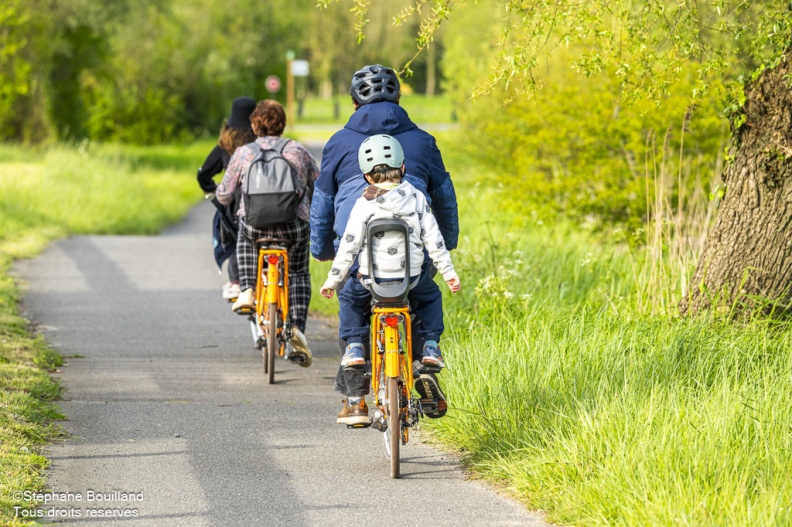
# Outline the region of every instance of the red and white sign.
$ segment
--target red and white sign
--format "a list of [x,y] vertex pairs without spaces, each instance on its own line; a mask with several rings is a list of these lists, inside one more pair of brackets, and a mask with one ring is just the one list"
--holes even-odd
[[265,79],[265,84],[267,91],[271,94],[277,93],[280,89],[281,85],[281,79],[276,75],[270,75]]

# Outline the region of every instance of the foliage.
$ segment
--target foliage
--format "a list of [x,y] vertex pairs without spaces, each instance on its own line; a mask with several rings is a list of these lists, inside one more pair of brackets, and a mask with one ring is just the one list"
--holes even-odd
[[14,138],[25,141],[37,141],[47,136],[49,132],[43,105],[42,90],[34,63],[39,48],[44,45],[45,40],[42,36],[47,27],[47,18],[37,18],[34,12],[39,0],[9,0],[0,7],[0,140]]
[[[573,68],[587,77],[610,69],[619,80],[623,98],[630,101],[642,98],[658,101],[668,95],[670,87],[683,77],[686,64],[695,64],[696,80],[690,92],[693,98],[705,93],[732,65],[735,59],[748,62],[754,66],[778,59],[791,43],[790,3],[781,0],[759,3],[742,0],[716,0],[707,4],[654,0],[638,3],[627,0],[574,1],[560,4],[551,0],[500,0],[486,5],[486,9],[497,16],[498,52],[490,77],[476,92],[481,93],[497,86],[510,87],[517,93],[533,93],[539,84],[543,57],[569,45],[584,44],[587,49],[573,62]],[[427,49],[444,21],[466,9],[477,9],[485,4],[460,0],[414,0],[411,5],[399,11],[393,7],[397,24],[416,16],[421,20],[417,40],[419,51]],[[362,37],[367,21],[369,2],[365,0],[349,0],[357,17],[357,29]],[[322,6],[340,0],[319,0]]]
[[[399,0],[385,3],[377,2],[372,4],[365,2],[357,3],[350,11],[340,4],[327,1],[319,1],[319,9],[314,11],[312,25],[323,29],[308,34],[310,56],[318,65],[320,78],[332,79],[334,93],[347,95],[352,74],[366,64],[382,64],[395,67],[408,61],[415,54],[414,34],[418,29],[418,25],[406,23],[399,27],[395,27],[389,13],[395,10],[406,8],[412,0]],[[427,58],[422,56],[414,62],[415,74],[401,80],[410,84],[408,90],[424,91],[428,81]],[[358,32],[356,41],[353,29],[362,23],[357,17],[362,11],[364,4],[366,33]]]
[[[466,100],[471,86],[485,74],[492,60],[491,46],[498,18],[482,6],[459,14],[448,26],[444,67],[449,81],[447,87],[456,101],[457,114],[466,132],[459,145],[512,191],[505,196],[505,206],[525,218],[529,209],[545,218],[561,214],[582,222],[604,225],[619,224],[631,231],[649,221],[646,186],[657,166],[673,164],[695,176],[686,179],[691,183],[708,189],[719,177],[716,160],[726,141],[726,123],[720,114],[724,96],[722,89],[714,87],[692,107],[687,94],[697,80],[692,68],[682,72],[686,75],[661,105],[642,99],[629,104],[622,100],[621,81],[607,70],[589,77],[578,76],[570,67],[586,49],[576,45],[558,50],[545,63],[542,81],[545,86],[531,97],[514,97],[509,105],[502,102],[510,92],[500,87],[473,100]],[[679,190],[668,196],[672,203],[678,203]],[[482,43],[474,48],[467,45],[471,39]],[[688,194],[693,190],[687,187],[681,194]]]
[[[363,46],[356,46],[352,15],[339,6],[319,10],[312,0],[275,0],[263,3],[252,0],[160,0],[58,1],[48,0],[8,0],[0,10],[0,139],[38,143],[54,136],[72,141],[84,138],[102,142],[120,141],[144,144],[178,141],[217,133],[235,96],[248,95],[260,99],[269,97],[264,81],[272,73],[283,79],[284,89],[272,97],[285,102],[287,51],[311,62],[311,77],[296,79],[297,98],[302,101],[311,95],[346,95],[352,73],[367,63],[400,63],[413,54],[412,34],[418,26],[393,27],[387,14],[393,3],[373,6],[369,13],[371,34]],[[425,71],[427,60],[420,58],[411,85],[420,89],[431,83]],[[408,0],[399,0],[397,7],[408,5]],[[438,70],[432,55],[432,70]]]

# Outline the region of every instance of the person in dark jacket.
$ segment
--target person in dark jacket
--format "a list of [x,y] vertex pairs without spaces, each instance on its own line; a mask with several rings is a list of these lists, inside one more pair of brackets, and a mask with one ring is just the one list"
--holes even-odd
[[237,97],[232,103],[230,115],[224,122],[220,132],[218,143],[209,154],[197,173],[198,184],[207,195],[212,197],[212,202],[217,209],[213,222],[213,236],[215,259],[220,268],[227,259],[229,282],[223,286],[223,298],[231,301],[240,295],[239,270],[236,255],[236,243],[238,227],[236,213],[238,206],[238,199],[233,200],[229,205],[221,205],[213,195],[217,186],[213,178],[227,169],[230,158],[238,147],[253,142],[256,137],[251,127],[250,116],[256,106],[256,101],[249,97]]
[[[405,156],[406,180],[425,195],[435,217],[448,250],[455,249],[458,241],[459,227],[457,204],[453,183],[445,167],[434,137],[419,128],[400,105],[400,83],[393,69],[371,64],[353,74],[350,91],[355,111],[345,126],[328,141],[323,151],[319,178],[316,183],[311,209],[311,253],[316,260],[325,261],[334,258],[353,206],[367,185],[358,163],[358,153],[361,143],[371,135],[386,134],[396,138],[403,148]],[[363,400],[369,389],[364,369],[358,366],[339,366],[335,389],[347,397],[337,422],[345,424],[352,413],[356,418],[368,411]],[[350,312],[348,307],[370,305],[370,292],[356,280],[348,280],[338,291],[339,311]],[[442,417],[445,413],[445,400],[434,372],[425,368],[416,381],[416,388],[423,398],[435,398],[442,410],[428,417]],[[439,334],[422,335],[420,319],[415,319],[413,335],[420,336],[426,342],[416,342],[414,348],[415,362],[421,362],[424,348],[429,345],[431,354],[439,356]],[[442,311],[442,298],[439,288],[432,282],[433,287],[418,298],[410,295],[411,306],[432,302]],[[360,349],[349,346],[360,342],[356,335],[339,334],[343,354],[360,355]],[[436,271],[429,258],[425,258],[423,273],[433,276]],[[350,271],[350,277],[357,274],[357,261]]]

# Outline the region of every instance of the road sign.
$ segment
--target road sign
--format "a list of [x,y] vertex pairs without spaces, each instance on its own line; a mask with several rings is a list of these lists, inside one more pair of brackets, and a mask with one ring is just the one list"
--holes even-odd
[[292,74],[296,77],[304,77],[309,75],[309,64],[307,60],[292,60],[291,63],[291,70]]
[[267,91],[271,94],[277,93],[280,89],[281,85],[281,79],[276,75],[270,75],[265,79],[265,84]]

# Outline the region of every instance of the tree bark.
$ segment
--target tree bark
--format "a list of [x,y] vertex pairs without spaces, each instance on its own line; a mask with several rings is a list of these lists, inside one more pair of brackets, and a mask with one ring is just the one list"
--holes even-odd
[[724,173],[725,193],[693,277],[688,293],[679,306],[682,314],[694,314],[707,309],[722,310],[738,318],[760,308],[771,312],[774,306],[789,304],[792,278],[792,153],[792,50],[787,50],[784,58],[776,68],[764,70],[756,80],[745,88],[746,100],[744,110],[745,122],[736,129],[733,121],[732,127],[735,137],[734,160]]
[[426,61],[426,87],[425,94],[427,98],[431,98],[435,95],[436,87],[436,52],[435,48],[437,44],[433,43],[427,50]]

